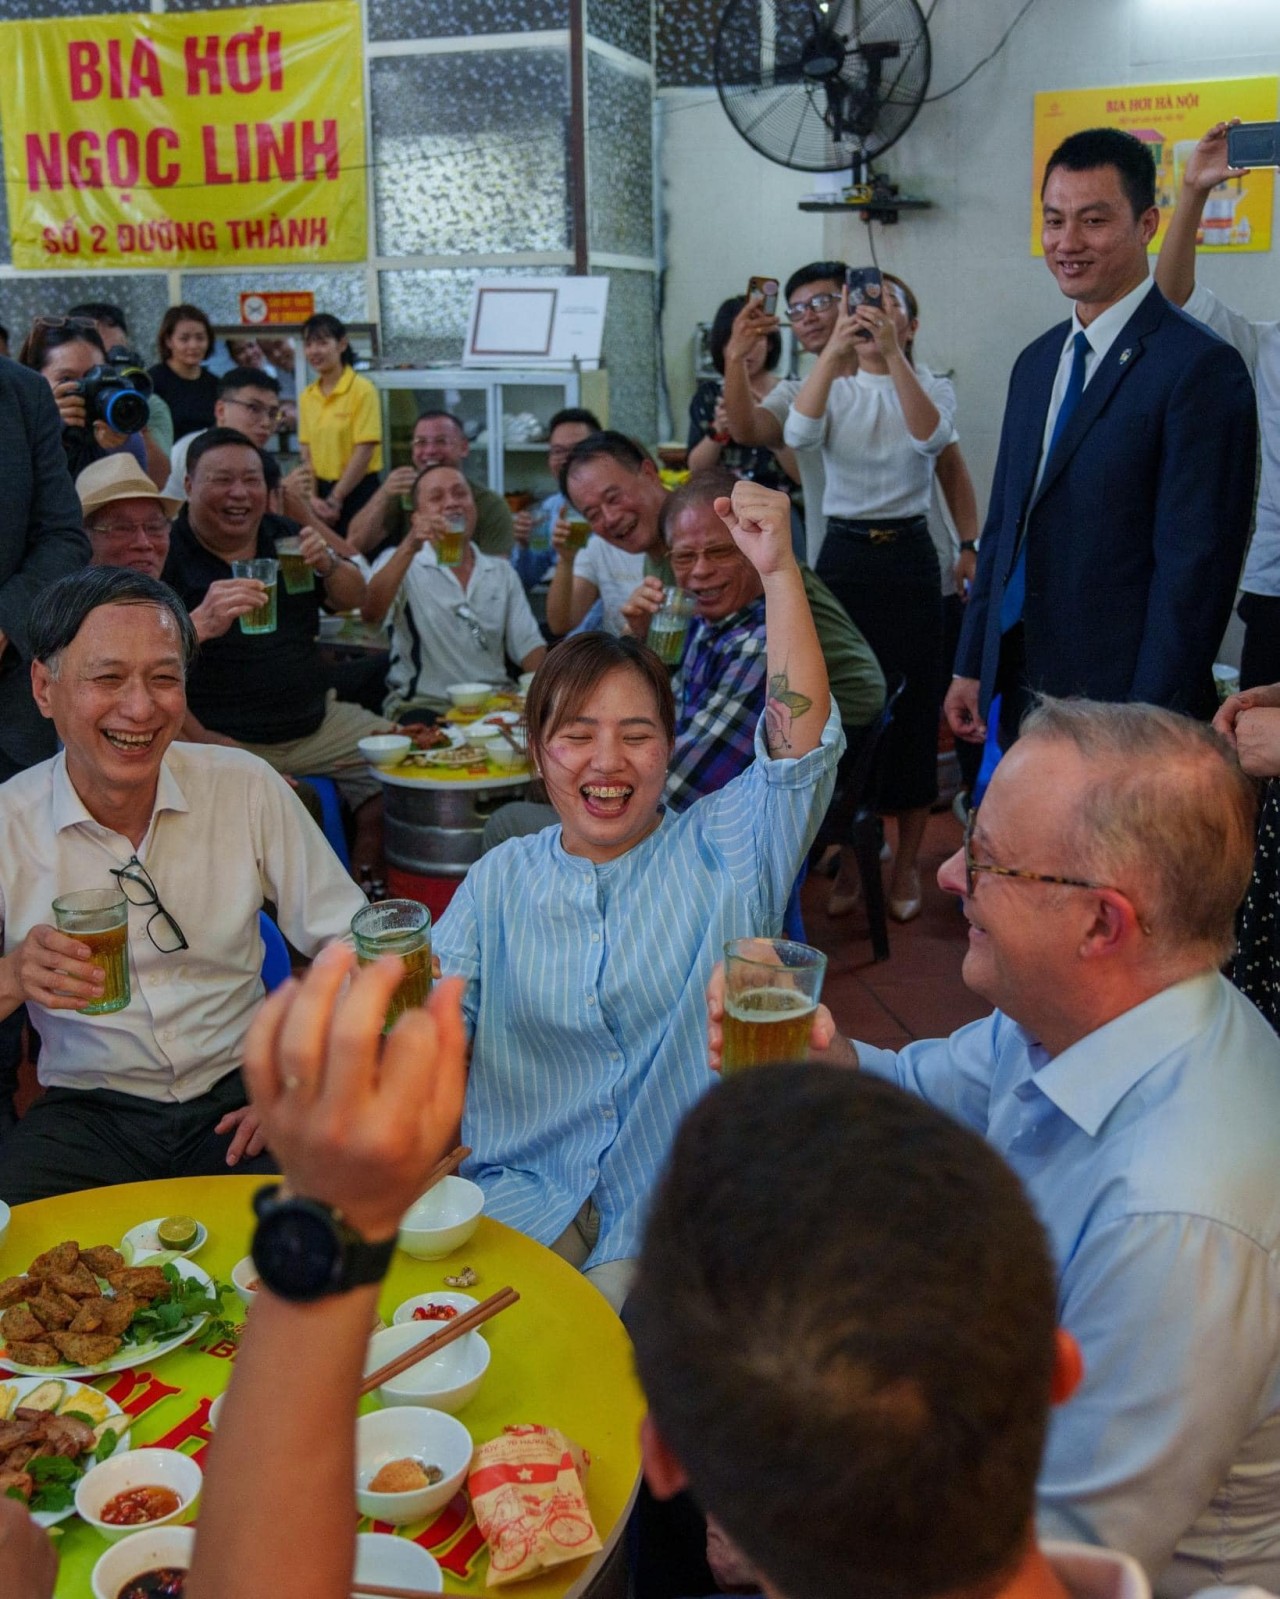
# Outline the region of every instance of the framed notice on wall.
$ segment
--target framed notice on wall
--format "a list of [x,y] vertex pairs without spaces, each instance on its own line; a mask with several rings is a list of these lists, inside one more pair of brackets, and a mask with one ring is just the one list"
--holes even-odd
[[[1114,127],[1132,134],[1150,147],[1156,170],[1156,200],[1161,212],[1160,226],[1148,249],[1157,253],[1180,189],[1186,161],[1198,140],[1215,123],[1237,117],[1246,122],[1276,119],[1280,78],[1269,76],[1045,92],[1035,95],[1031,253],[1042,256],[1040,192],[1045,166],[1054,149],[1069,135],[1093,127]],[[1274,170],[1264,167],[1224,181],[1207,197],[1200,237],[1201,248],[1233,253],[1268,251],[1271,246]]]
[[482,277],[474,290],[463,357],[463,365],[500,366],[564,366],[574,362],[587,367],[599,365],[609,280],[605,277],[523,278]]

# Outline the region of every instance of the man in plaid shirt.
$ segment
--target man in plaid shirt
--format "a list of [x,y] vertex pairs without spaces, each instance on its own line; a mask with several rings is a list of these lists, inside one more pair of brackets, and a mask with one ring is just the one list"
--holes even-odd
[[[696,611],[673,684],[677,713],[676,736],[664,798],[674,812],[684,811],[700,796],[720,789],[748,766],[754,757],[754,733],[767,699],[763,589],[757,572],[739,551],[713,508],[716,497],[731,495],[735,478],[725,471],[712,470],[695,475],[665,500],[660,518],[676,582],[696,598]],[[866,642],[816,577],[805,567],[802,573],[829,668],[833,691],[850,736],[877,714],[885,698],[883,676]],[[639,632],[662,601],[662,583],[648,578],[623,610]]]

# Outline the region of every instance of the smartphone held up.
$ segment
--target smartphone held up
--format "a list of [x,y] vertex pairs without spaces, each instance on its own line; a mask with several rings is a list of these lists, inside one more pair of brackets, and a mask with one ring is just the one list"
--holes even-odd
[[[846,270],[846,285],[848,309],[852,313],[857,306],[865,303],[879,306],[883,306],[883,275],[878,267],[851,267]],[[861,339],[870,339],[870,333],[860,331],[857,336]]]
[[748,280],[747,301],[758,300],[764,313],[769,316],[776,316],[779,296],[779,280],[769,277],[753,276]]

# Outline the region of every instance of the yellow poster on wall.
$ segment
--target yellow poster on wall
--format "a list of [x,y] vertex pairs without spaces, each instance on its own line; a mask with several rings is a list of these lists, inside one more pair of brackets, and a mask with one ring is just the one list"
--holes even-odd
[[28,270],[317,263],[362,260],[366,250],[366,184],[361,22],[356,0],[327,1],[198,12],[101,16],[0,23],[4,86],[0,106],[13,263]]
[[[1186,159],[1201,136],[1215,123],[1237,117],[1246,122],[1275,119],[1280,80],[1274,76],[1168,83],[1040,93],[1035,95],[1031,245],[1033,255],[1042,255],[1040,192],[1046,162],[1065,137],[1087,128],[1106,126],[1128,131],[1150,146],[1156,165],[1156,198],[1163,217],[1149,249],[1157,252],[1180,188]],[[1203,248],[1232,253],[1267,251],[1271,246],[1274,170],[1267,167],[1227,180],[1216,188],[1206,202],[1200,237]]]

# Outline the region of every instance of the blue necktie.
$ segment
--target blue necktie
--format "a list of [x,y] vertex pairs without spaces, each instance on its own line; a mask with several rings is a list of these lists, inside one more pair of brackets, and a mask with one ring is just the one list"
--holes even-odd
[[[1073,361],[1068,382],[1054,425],[1045,459],[1046,467],[1080,399],[1085,385],[1086,361],[1091,349],[1087,336],[1079,330],[1073,337]],[[1025,601],[1026,571],[1026,537],[1024,533],[1013,571],[1010,576],[1003,595],[1001,609],[1001,632],[1007,632],[1021,620]]]

